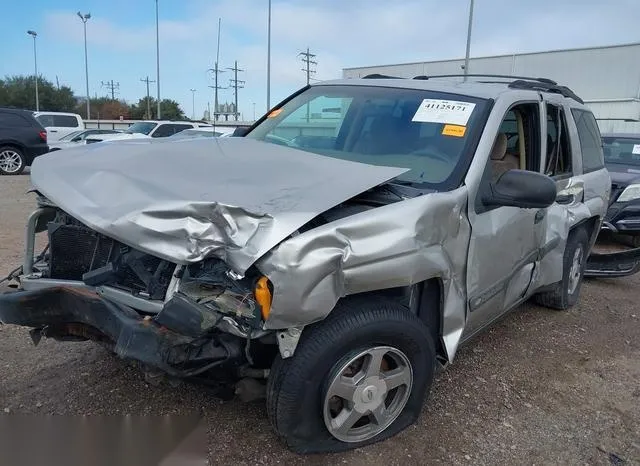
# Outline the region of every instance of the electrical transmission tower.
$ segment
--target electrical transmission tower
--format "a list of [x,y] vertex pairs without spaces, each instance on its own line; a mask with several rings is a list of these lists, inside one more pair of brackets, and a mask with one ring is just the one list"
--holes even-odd
[[113,82],[115,81],[111,80],[106,82],[102,81],[101,80],[101,85],[102,87],[106,87],[111,93],[111,99],[115,101],[115,91],[120,88],[119,87],[119,83],[115,83]]
[[238,89],[243,88],[245,83],[245,80],[238,80],[238,72],[243,72],[244,70],[238,68],[237,60],[234,63],[234,67],[228,69],[234,72],[234,78],[230,80],[230,84],[234,89],[234,95],[235,99],[234,108],[234,115],[236,122],[239,117],[238,102]]
[[214,73],[214,86],[207,86],[214,89],[214,119],[216,119],[219,112],[218,91],[220,89],[225,89],[227,88],[218,86],[218,75],[225,71],[218,68],[218,62],[216,62],[214,68],[207,70]]
[[150,90],[149,85],[150,83],[154,83],[157,81],[151,80],[150,80],[148,76],[146,78],[142,79],[140,79],[141,82],[145,82],[146,84],[146,99],[147,109],[145,118],[147,119],[151,119],[150,98]]
[[302,52],[297,55],[302,56],[302,61],[306,66],[301,70],[306,73],[306,82],[308,86],[310,82],[310,75],[317,72],[311,69],[311,65],[317,65],[317,62],[312,60],[317,55],[310,53],[309,47],[306,52]]

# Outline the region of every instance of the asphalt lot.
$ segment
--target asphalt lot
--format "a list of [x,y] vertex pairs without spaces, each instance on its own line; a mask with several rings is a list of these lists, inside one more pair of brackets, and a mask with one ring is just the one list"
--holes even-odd
[[[337,455],[300,457],[288,452],[271,431],[263,403],[217,400],[204,386],[189,384],[152,386],[146,383],[141,373],[93,343],[66,343],[44,340],[34,348],[26,329],[0,325],[0,409],[10,413],[95,415],[201,413],[207,421],[211,464],[433,464],[640,464],[640,307],[639,303],[640,275],[630,278],[590,281],[583,286],[580,304],[568,312],[549,311],[527,303],[459,351],[455,363],[438,377],[418,423],[391,440],[359,450]],[[29,189],[29,175],[0,178],[0,277],[21,262],[24,224],[35,204]]]

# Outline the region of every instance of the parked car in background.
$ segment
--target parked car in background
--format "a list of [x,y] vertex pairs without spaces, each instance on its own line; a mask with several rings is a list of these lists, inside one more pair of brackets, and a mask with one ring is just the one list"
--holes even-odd
[[40,112],[34,112],[34,116],[47,131],[48,140],[50,143],[56,141],[65,136],[73,132],[85,129],[85,124],[80,114],[60,112],[50,112],[42,111]]
[[182,139],[204,137],[228,137],[232,135],[234,131],[234,128],[216,126],[215,129],[212,125],[211,127],[203,127],[187,129],[168,137],[173,140],[176,139]]
[[[350,79],[314,84],[290,96],[239,137],[220,138],[215,145],[202,138],[135,144],[96,144],[39,159],[31,171],[39,207],[28,220],[24,264],[18,271],[19,291],[0,296],[0,322],[31,327],[34,344],[42,337],[97,340],[123,358],[137,360],[154,374],[159,370],[176,377],[196,377],[243,386],[242,381],[262,389],[272,427],[293,451],[302,453],[343,451],[389,438],[417,421],[437,369],[453,361],[459,346],[529,299],[561,311],[577,304],[588,259],[607,208],[612,183],[604,164],[600,132],[592,112],[571,90],[548,79],[493,77],[490,82],[429,78],[405,79]],[[46,254],[34,255],[36,232],[47,231],[50,246]],[[307,117],[309,106],[331,115]]]
[[602,138],[605,164],[610,174],[612,181],[612,189],[609,206],[603,227],[617,234],[628,235],[632,237],[632,242],[635,247],[640,247],[640,134],[633,134],[617,133],[615,134],[604,134]]
[[92,136],[86,141],[89,143],[104,141],[111,141],[137,139],[152,138],[160,138],[169,137],[188,129],[205,128],[211,127],[211,125],[206,123],[185,121],[145,120],[135,123],[119,134]]
[[50,152],[66,148],[73,147],[77,145],[86,143],[86,138],[97,137],[101,135],[114,134],[118,134],[122,133],[122,130],[101,129],[87,129],[85,130],[77,131],[70,133],[49,145],[50,149],[49,150]]
[[34,158],[49,151],[47,143],[47,133],[43,126],[36,120],[30,111],[8,108],[0,108],[0,175],[19,175],[25,167],[31,165]]

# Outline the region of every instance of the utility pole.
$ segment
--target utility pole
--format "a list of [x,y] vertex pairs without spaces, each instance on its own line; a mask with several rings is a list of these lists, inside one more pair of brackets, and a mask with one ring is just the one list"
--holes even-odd
[[[306,52],[302,52],[297,55],[302,56],[302,61],[306,66],[301,70],[306,73],[306,83],[308,87],[310,80],[310,76],[312,73],[316,73],[316,71],[311,69],[311,65],[317,65],[317,62],[311,59],[316,57],[316,55],[311,53],[308,46]],[[306,105],[306,119],[309,123],[310,115],[310,111],[309,102]]]
[[38,80],[37,57],[36,45],[36,41],[37,33],[31,29],[26,32],[33,37],[34,59],[35,75],[34,73],[35,83],[35,93],[36,111],[39,111],[39,101]]
[[215,121],[217,118],[219,104],[218,99],[218,90],[221,89],[225,89],[225,88],[218,86],[218,74],[225,72],[219,68],[219,64],[220,40],[221,22],[221,18],[219,18],[218,27],[217,44],[216,59],[214,68],[208,70],[214,72],[214,86],[207,86],[214,89],[214,105],[213,120]]
[[192,94],[192,120],[195,120],[195,95],[196,89],[190,89],[190,90]]
[[238,89],[244,87],[245,81],[236,79],[238,78],[238,71],[243,72],[244,70],[238,68],[237,60],[234,63],[234,67],[228,69],[234,72],[234,78],[230,79],[230,83],[234,88],[235,105],[234,110],[234,117],[237,122],[239,114],[238,107]]
[[85,63],[85,69],[86,91],[87,100],[86,103],[87,119],[90,119],[90,97],[89,93],[88,72],[87,44],[86,25],[87,22],[91,17],[90,13],[84,14],[78,11],[77,14],[83,23],[84,29],[84,41]]
[[159,25],[158,0],[155,1],[156,25],[156,51],[157,71],[157,75],[156,79],[157,85],[157,119],[160,120],[161,118],[161,111],[160,88],[160,71],[159,48]]
[[266,91],[267,97],[267,113],[270,109],[270,92],[271,58],[271,0],[268,0],[268,30],[267,53],[267,87]]
[[102,81],[101,80],[101,85],[102,87],[106,87],[111,93],[111,100],[115,100],[115,93],[116,89],[119,89],[119,83],[115,83],[113,82],[115,81],[111,80],[106,82]]
[[308,47],[306,51],[299,53],[299,56],[302,56],[302,62],[307,66],[301,70],[306,73],[306,84],[309,85],[310,81],[310,75],[317,72],[311,69],[311,65],[317,65],[317,62],[311,59],[317,56],[311,53]]
[[469,64],[470,50],[471,36],[472,30],[473,16],[474,0],[470,0],[469,16],[468,23],[467,39],[466,46],[466,50],[464,68],[464,81],[466,81],[469,73]]
[[146,119],[151,119],[150,100],[150,94],[149,83],[154,83],[157,81],[150,80],[148,76],[144,79],[140,79],[141,82],[145,82],[146,84],[146,103],[147,107],[146,114]]

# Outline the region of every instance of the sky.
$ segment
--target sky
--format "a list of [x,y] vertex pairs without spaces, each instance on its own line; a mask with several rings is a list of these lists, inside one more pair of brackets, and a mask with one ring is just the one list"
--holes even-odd
[[[343,68],[348,67],[459,58],[465,54],[469,0],[272,0],[271,81],[271,107],[307,83],[299,53],[309,48],[316,55],[315,80],[341,78]],[[51,81],[70,86],[77,95],[85,95],[85,79],[83,25],[76,12],[91,13],[87,26],[89,81],[90,96],[105,96],[109,91],[100,83],[112,80],[118,83],[117,97],[133,103],[146,94],[145,76],[156,81],[155,0],[0,0],[3,22],[0,32],[0,76],[34,73],[33,40],[25,31],[32,29],[38,33],[37,44],[39,73]],[[238,92],[239,108],[246,120],[260,115],[267,110],[267,0],[158,0],[160,45],[160,97],[177,100],[188,117],[202,118],[208,102],[213,106],[213,74],[208,71],[215,63],[219,17],[221,21],[220,42],[220,68],[233,67],[235,59],[242,71],[237,78],[246,82]],[[478,56],[640,42],[640,0],[475,0],[471,56]],[[219,90],[219,102],[233,102],[233,89]],[[228,86],[232,71],[219,74],[219,86]],[[156,95],[156,83],[151,83],[151,95]],[[193,109],[191,89],[196,89]]]

